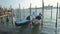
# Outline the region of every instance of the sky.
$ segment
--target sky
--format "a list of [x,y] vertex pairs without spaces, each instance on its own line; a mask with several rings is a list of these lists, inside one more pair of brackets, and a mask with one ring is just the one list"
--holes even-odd
[[[11,4],[12,8],[18,8],[20,3],[21,7],[21,8],[25,7],[23,8],[29,8],[31,2],[32,6],[33,7],[37,6],[38,7],[42,7],[42,0],[0,0],[0,6],[1,6],[9,8]],[[60,0],[48,0],[44,0],[44,4],[45,6],[50,5],[57,6],[57,1],[60,5],[60,1],[59,3]]]

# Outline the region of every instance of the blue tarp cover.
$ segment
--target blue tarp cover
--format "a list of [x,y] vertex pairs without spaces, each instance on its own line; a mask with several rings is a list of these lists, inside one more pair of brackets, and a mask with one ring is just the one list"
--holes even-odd
[[16,22],[17,23],[24,23],[30,20],[26,20],[26,18],[23,19]]

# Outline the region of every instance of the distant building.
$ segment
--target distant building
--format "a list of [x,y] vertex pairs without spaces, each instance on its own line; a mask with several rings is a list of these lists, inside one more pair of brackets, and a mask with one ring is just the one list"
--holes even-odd
[[[57,8],[50,5],[47,6],[44,6],[44,9],[51,9],[51,7],[55,8]],[[43,9],[42,8],[42,7],[38,7],[35,9]],[[33,9],[34,9],[36,8],[30,8]],[[29,9],[31,9],[29,8],[27,8]]]
[[44,9],[51,9],[51,7],[54,7],[49,5],[48,6],[44,6]]

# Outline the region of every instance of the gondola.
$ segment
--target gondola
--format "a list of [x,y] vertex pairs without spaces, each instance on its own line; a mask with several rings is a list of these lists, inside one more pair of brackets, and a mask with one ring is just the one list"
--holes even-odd
[[[27,25],[30,23],[30,16],[27,16],[27,17],[23,19],[16,22],[15,23],[16,26],[20,26],[28,24]],[[32,16],[35,16],[34,12],[33,11]]]
[[[35,16],[37,15],[33,12],[31,16],[33,17],[31,17],[32,19],[32,25],[36,25],[40,24],[40,22],[41,16],[39,15]],[[20,26],[28,24],[27,25],[30,23],[30,16],[27,16],[27,17],[23,19],[16,22],[15,23],[16,26]]]

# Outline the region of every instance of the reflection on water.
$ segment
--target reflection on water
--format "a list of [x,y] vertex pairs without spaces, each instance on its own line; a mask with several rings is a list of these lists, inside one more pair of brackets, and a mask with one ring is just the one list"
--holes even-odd
[[0,34],[5,34],[3,33],[10,34],[40,34],[40,32],[41,32],[39,28],[41,26],[34,26],[30,24],[28,25],[18,26],[14,27],[10,28],[12,27],[8,27],[9,25],[4,28],[4,26],[2,30],[1,28],[3,27],[0,28]]
[[[55,22],[53,22],[50,20],[45,20],[43,24],[43,29],[41,26],[42,25],[34,26],[30,24],[21,26],[15,26],[14,28],[13,24],[9,24],[9,22],[7,26],[7,24],[0,24],[0,34],[5,34],[3,33],[10,34],[53,34],[57,33],[57,29],[59,28],[55,29]],[[40,29],[42,28],[42,30]]]
[[32,29],[32,34],[38,34],[39,32],[39,26],[34,26]]

